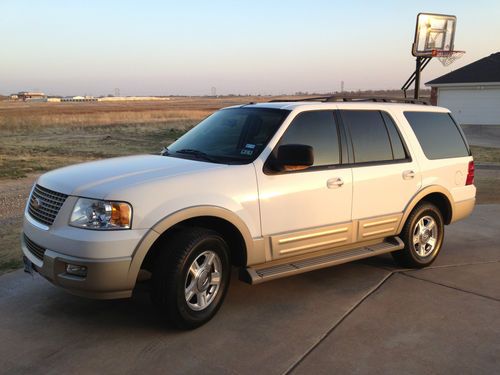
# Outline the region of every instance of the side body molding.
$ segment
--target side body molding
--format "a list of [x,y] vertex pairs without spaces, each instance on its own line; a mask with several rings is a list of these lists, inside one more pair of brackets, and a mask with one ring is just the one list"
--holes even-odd
[[264,242],[260,239],[253,239],[248,228],[242,219],[232,211],[216,206],[194,206],[173,213],[158,221],[147,233],[137,247],[133,255],[129,271],[129,281],[134,285],[142,263],[152,245],[166,230],[183,221],[193,218],[207,216],[219,218],[228,221],[238,229],[244,240],[246,248],[247,264],[251,264],[262,263],[266,261],[264,246]]

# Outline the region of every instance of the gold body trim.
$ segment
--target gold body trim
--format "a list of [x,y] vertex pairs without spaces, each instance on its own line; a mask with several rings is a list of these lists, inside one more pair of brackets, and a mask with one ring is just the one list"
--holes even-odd
[[397,234],[398,227],[400,222],[403,215],[402,213],[393,214],[363,219],[358,221],[358,233],[357,240],[358,242],[373,238],[385,237],[395,235]]
[[348,231],[348,227],[344,227],[344,228],[322,231],[321,232],[304,235],[302,235],[294,237],[287,238],[279,240],[279,245],[283,244],[311,238],[314,238],[326,236],[330,234],[343,233]]
[[285,256],[296,255],[331,248],[347,244],[352,243],[353,239],[353,227],[351,222],[347,223],[342,223],[335,225],[312,228],[305,230],[283,233],[270,236],[271,248],[273,260]]

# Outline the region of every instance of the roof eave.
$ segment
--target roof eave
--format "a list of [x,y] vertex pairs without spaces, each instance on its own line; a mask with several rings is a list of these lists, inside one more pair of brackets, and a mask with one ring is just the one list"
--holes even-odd
[[466,82],[444,83],[435,83],[433,81],[425,83],[425,86],[436,87],[465,87],[484,86],[500,86],[500,82]]

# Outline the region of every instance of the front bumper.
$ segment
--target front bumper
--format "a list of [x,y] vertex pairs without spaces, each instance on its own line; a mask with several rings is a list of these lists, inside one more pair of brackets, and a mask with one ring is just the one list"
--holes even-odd
[[[109,299],[130,297],[136,282],[138,269],[132,266],[135,252],[148,230],[133,229],[129,230],[103,231],[90,230],[71,227],[67,225],[72,208],[74,204],[72,196],[67,198],[51,228],[41,226],[25,212],[21,245],[24,256],[32,263],[34,269],[41,275],[54,284],[65,289],[70,293],[86,297],[100,299]],[[76,276],[66,273],[66,264],[78,265],[87,267],[87,273],[85,277]]]
[[[129,280],[129,270],[131,262],[131,257],[108,260],[92,260],[68,256],[51,250],[45,250],[42,261],[34,256],[27,247],[24,237],[22,239],[22,250],[25,256],[31,263],[34,270],[55,285],[63,288],[73,294],[85,297],[99,299],[107,299],[126,298],[131,296],[135,281]],[[76,276],[66,273],[66,264],[78,265],[87,267],[87,275],[84,277]]]

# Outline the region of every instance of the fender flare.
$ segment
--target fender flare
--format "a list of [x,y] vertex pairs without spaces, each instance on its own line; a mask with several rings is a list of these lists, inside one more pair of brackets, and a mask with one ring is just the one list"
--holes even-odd
[[247,261],[252,257],[256,255],[253,250],[254,246],[254,241],[248,228],[242,219],[232,211],[216,206],[193,206],[172,213],[158,221],[146,234],[137,246],[132,256],[132,260],[129,268],[128,279],[130,285],[134,286],[141,266],[148,252],[159,237],[166,231],[175,225],[183,221],[197,217],[208,216],[214,217],[228,221],[235,226],[242,236],[246,247]]
[[449,217],[453,217],[453,213],[455,209],[455,206],[453,198],[448,190],[438,185],[431,185],[424,188],[415,194],[405,208],[403,212],[403,216],[401,220],[398,228],[397,233],[400,233],[408,217],[414,208],[424,197],[433,193],[440,193],[444,195],[448,201],[451,210],[450,214],[452,215]]

